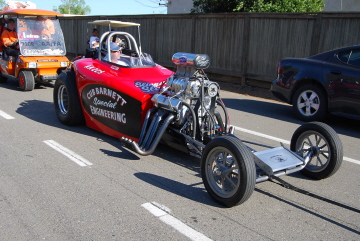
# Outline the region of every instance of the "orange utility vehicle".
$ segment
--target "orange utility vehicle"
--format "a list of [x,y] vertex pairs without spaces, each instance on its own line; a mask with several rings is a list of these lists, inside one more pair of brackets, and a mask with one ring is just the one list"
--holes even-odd
[[71,64],[66,56],[66,51],[64,39],[61,27],[57,17],[63,15],[57,12],[45,10],[33,9],[12,9],[0,13],[2,15],[15,20],[20,53],[19,57],[9,56],[5,53],[5,46],[0,59],[0,82],[7,82],[7,79],[19,80],[20,89],[26,91],[34,90],[35,84],[40,85],[56,80],[57,76]]

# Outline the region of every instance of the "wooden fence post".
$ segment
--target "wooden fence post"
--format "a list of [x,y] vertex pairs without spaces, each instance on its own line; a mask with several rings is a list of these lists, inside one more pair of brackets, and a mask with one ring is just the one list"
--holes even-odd
[[196,17],[194,16],[191,17],[192,21],[192,25],[191,42],[190,40],[191,46],[191,53],[195,53],[195,49],[196,33]]
[[156,42],[157,38],[157,28],[158,28],[157,24],[157,20],[156,16],[152,18],[152,44],[151,44],[153,59],[157,59],[158,55],[157,57],[157,43],[156,45],[157,41]]
[[244,27],[242,53],[239,53],[241,57],[242,55],[241,72],[241,86],[245,86],[246,85],[247,67],[248,58],[250,41],[250,15],[246,13],[244,23]]
[[310,56],[314,55],[318,53],[319,46],[320,40],[319,42],[321,30],[322,24],[322,14],[320,13],[318,13],[316,17],[312,33],[311,40],[310,51],[309,56]]

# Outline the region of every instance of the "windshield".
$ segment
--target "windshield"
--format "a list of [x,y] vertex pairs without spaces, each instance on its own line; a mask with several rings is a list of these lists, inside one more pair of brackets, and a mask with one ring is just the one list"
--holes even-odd
[[64,39],[62,31],[60,25],[59,20],[54,18],[44,18],[40,16],[36,18],[18,18],[17,25],[17,30],[20,47],[20,51],[23,56],[62,56],[66,55],[66,51]]
[[124,54],[120,54],[117,56],[110,56],[106,55],[103,60],[127,67],[138,68],[154,67],[156,66],[153,60],[149,54],[143,53],[140,57],[130,56]]

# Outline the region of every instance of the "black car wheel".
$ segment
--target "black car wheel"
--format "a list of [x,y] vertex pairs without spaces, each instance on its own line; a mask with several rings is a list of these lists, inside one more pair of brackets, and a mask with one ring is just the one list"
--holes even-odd
[[327,102],[326,97],[323,90],[318,87],[319,86],[313,85],[304,85],[297,90],[294,95],[293,100],[293,108],[295,113],[298,118],[304,121],[318,121],[322,120],[325,116],[327,111]]
[[71,126],[80,125],[84,124],[84,116],[81,107],[79,97],[77,91],[76,85],[75,74],[72,70],[68,72],[64,72],[59,75],[55,83],[53,97],[56,114],[60,121],[64,124]]
[[301,171],[304,175],[314,179],[324,179],[334,174],[339,169],[343,159],[343,149],[341,141],[336,132],[329,126],[323,123],[317,122],[310,122],[312,123],[307,123],[299,127],[294,133],[292,137],[290,147],[292,151],[296,152],[303,157],[304,157],[311,152],[310,160],[302,171]]
[[231,207],[245,202],[251,195],[255,187],[256,179],[256,174],[254,161],[252,153],[248,149],[240,140],[232,136],[222,136],[214,139],[207,145],[203,153],[201,165],[201,172],[204,185],[209,194],[215,201],[224,206]]

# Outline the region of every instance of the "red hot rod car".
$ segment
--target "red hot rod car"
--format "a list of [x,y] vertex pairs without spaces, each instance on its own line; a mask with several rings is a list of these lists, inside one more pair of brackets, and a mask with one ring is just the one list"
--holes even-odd
[[[317,179],[322,179],[330,176],[338,170],[342,161],[342,144],[335,131],[323,123],[315,122],[302,125],[294,132],[289,149],[282,145],[276,148],[241,140],[233,134],[234,128],[230,126],[227,111],[220,98],[219,85],[215,82],[210,81],[204,71],[210,64],[210,57],[204,54],[178,53],[174,54],[172,60],[178,70],[174,73],[154,63],[150,56],[142,52],[133,37],[128,32],[108,31],[101,38],[97,58],[85,58],[74,61],[69,69],[57,78],[54,89],[54,102],[56,113],[60,121],[67,125],[76,125],[85,123],[89,127],[119,139],[128,147],[140,155],[151,155],[160,141],[201,159],[201,173],[206,190],[215,201],[225,206],[229,207],[243,203],[251,196],[256,183],[287,174],[299,171],[308,176]],[[115,35],[122,40],[121,64],[110,62],[111,49],[117,51],[118,47],[111,47],[111,41]],[[268,148],[262,151],[257,151],[243,143],[248,143]]]

